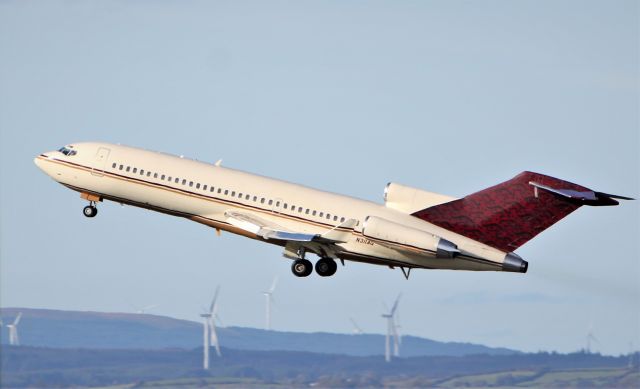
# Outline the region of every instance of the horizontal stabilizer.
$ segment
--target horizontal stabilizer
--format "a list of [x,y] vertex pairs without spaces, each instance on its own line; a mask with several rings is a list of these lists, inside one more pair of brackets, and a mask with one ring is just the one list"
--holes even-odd
[[600,206],[618,205],[620,203],[613,199],[634,200],[633,198],[615,195],[612,195],[600,192],[595,192],[590,190],[584,191],[579,191],[568,189],[553,188],[545,185],[534,182],[528,182],[537,189],[545,190],[550,192],[581,203],[581,205]]

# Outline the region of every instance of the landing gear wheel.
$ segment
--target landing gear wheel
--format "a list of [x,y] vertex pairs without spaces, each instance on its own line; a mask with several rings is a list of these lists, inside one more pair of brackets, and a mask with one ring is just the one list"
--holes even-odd
[[337,264],[333,259],[329,258],[322,258],[316,262],[315,269],[316,273],[321,276],[324,277],[332,276],[336,272],[337,268]]
[[298,259],[293,262],[291,267],[293,274],[298,277],[306,277],[310,275],[313,270],[313,266],[311,262],[305,259]]
[[97,215],[98,211],[96,207],[92,205],[87,205],[89,206],[84,207],[83,212],[84,216],[91,218],[95,217]]

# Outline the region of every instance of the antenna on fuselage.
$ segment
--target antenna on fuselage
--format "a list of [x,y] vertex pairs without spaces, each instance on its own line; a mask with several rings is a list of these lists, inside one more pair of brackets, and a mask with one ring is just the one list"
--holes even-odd
[[222,159],[220,159],[216,161],[214,165],[217,167],[220,167],[222,163]]

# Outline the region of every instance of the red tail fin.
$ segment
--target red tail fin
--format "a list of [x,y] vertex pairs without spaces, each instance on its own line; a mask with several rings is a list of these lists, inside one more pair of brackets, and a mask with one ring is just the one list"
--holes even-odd
[[532,172],[523,172],[512,179],[492,187],[480,191],[460,199],[418,211],[413,215],[426,221],[506,252],[513,251],[578,208],[582,205],[618,205],[617,201],[612,198],[629,199],[624,197],[604,194],[569,182]]

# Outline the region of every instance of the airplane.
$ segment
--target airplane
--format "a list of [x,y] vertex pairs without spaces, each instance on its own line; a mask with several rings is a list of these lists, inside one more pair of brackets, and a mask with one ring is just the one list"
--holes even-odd
[[[89,203],[83,210],[84,216],[91,218],[98,214],[97,203],[107,200],[189,219],[215,229],[218,234],[222,230],[283,247],[283,256],[292,260],[291,270],[296,277],[308,277],[314,270],[321,277],[333,276],[337,269],[337,262],[354,261],[400,268],[407,279],[414,268],[527,273],[528,263],[513,251],[581,206],[611,206],[632,198],[594,191],[579,185],[541,174],[525,171],[504,182],[461,198],[456,198],[390,182],[384,189],[384,204],[314,189],[308,187],[221,166],[221,161],[211,164],[179,156],[116,144],[87,142],[70,144],[37,156],[34,161],[38,168],[62,185],[77,192]],[[305,257],[309,252],[320,258],[314,264]]]

